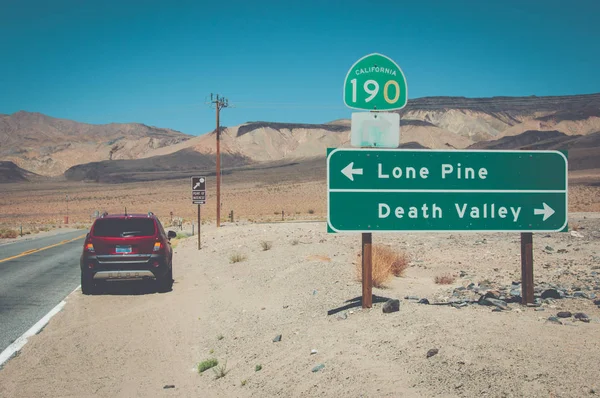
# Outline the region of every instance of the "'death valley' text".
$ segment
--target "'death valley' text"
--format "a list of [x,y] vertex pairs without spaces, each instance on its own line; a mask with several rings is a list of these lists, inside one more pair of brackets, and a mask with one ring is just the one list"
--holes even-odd
[[[427,203],[410,206],[393,206],[387,203],[378,203],[378,219],[384,219],[390,217],[395,217],[399,219],[406,217],[413,219],[419,218],[428,219],[442,219],[445,211],[455,212],[459,219],[493,219],[498,218],[511,220],[517,223],[521,212],[521,207],[504,206],[496,203],[488,203],[472,205],[467,202],[454,203],[451,208],[444,209],[435,203],[427,204]],[[439,172],[440,179],[475,180],[484,180],[489,176],[486,168],[465,167],[459,164],[441,164],[439,169],[432,172]],[[430,170],[426,167],[417,168],[409,166],[405,167],[394,167],[386,170],[383,165],[379,162],[377,178],[382,179],[394,178],[399,179],[427,179],[430,175]]]

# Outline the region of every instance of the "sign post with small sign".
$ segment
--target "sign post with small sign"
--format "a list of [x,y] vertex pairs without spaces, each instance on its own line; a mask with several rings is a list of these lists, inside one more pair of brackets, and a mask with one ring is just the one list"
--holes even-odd
[[201,248],[201,205],[206,203],[206,176],[193,176],[191,179],[192,203],[197,205],[198,229],[198,250],[202,249]]
[[391,59],[381,54],[369,54],[356,62],[347,73],[344,83],[343,94],[344,104],[350,108],[365,111],[352,114],[351,131],[351,145],[358,148],[329,149],[327,156],[328,213],[327,227],[330,233],[362,233],[362,308],[372,307],[372,231],[385,232],[399,231],[448,232],[521,232],[522,304],[532,303],[534,299],[532,233],[566,231],[568,221],[568,167],[567,154],[559,151],[533,151],[421,150],[415,151],[399,149],[399,114],[381,112],[403,109],[408,99],[406,79],[400,67]]
[[[351,145],[356,147],[369,148],[375,147],[390,148],[398,148],[400,139],[400,121],[399,114],[384,111],[399,110],[406,106],[408,96],[406,79],[400,67],[390,58],[381,54],[373,53],[359,59],[348,71],[344,82],[343,93],[344,102],[347,107],[368,112],[356,112],[352,114],[351,125]],[[371,232],[364,231],[362,235],[362,308],[368,308],[372,307],[372,237]]]

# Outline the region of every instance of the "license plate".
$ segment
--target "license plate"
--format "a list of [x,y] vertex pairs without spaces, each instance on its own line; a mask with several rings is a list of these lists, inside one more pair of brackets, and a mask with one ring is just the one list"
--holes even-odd
[[116,246],[116,253],[131,253],[131,246]]

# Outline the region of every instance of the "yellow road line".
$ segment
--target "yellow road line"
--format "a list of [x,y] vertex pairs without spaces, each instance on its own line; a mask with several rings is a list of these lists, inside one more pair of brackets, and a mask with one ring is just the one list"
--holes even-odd
[[0,263],[8,261],[28,255],[42,251],[51,248],[59,246],[63,244],[75,241],[85,237],[88,234],[85,234],[78,237],[74,238],[70,240],[65,240],[56,244],[37,249],[34,249],[23,252],[21,254],[10,257],[4,259],[0,259]]

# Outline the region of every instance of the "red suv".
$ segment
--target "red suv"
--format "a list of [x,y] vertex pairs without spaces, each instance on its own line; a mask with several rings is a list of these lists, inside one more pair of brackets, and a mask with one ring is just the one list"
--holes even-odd
[[109,215],[105,213],[94,222],[85,240],[83,251],[80,261],[81,273],[81,287],[83,294],[90,294],[95,292],[99,282],[109,280],[140,279],[150,278],[157,282],[159,291],[168,291],[172,289],[173,278],[172,265],[172,251],[170,240],[176,236],[175,231],[170,231],[166,234],[158,218],[151,212],[147,214],[127,214]]

